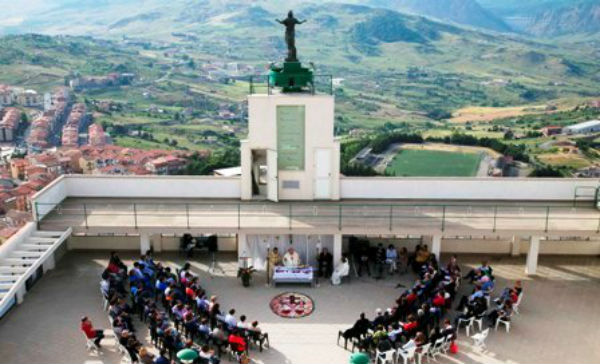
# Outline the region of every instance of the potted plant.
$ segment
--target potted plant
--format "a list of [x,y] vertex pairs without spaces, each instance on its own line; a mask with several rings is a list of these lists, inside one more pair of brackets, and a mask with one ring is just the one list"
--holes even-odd
[[257,271],[252,266],[245,268],[240,267],[238,271],[237,278],[241,278],[243,286],[245,287],[249,287],[250,285],[250,281],[252,277],[252,274]]

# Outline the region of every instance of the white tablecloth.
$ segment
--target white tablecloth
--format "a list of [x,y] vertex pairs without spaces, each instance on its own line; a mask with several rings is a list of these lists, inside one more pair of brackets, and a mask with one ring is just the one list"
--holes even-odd
[[284,282],[287,283],[312,283],[314,278],[314,273],[312,267],[295,268],[289,267],[275,267],[273,274],[273,282],[276,283]]

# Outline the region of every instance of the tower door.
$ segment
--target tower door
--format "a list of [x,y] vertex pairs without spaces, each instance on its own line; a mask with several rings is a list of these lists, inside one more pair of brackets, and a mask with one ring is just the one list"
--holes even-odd
[[278,201],[278,162],[277,151],[273,150],[267,150],[267,199],[276,202]]
[[315,199],[331,199],[331,149],[316,149],[315,155],[314,196]]

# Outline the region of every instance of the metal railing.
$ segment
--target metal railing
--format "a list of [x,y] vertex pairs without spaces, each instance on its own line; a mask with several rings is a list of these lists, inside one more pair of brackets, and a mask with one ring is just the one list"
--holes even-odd
[[[258,76],[249,76],[249,94],[259,94],[261,93],[271,95],[275,85],[271,84],[269,75],[260,75]],[[333,76],[325,74],[317,74],[313,76],[313,82],[310,86],[310,93],[314,95],[320,93],[332,95],[333,93]],[[262,93],[261,90],[265,90]]]
[[517,205],[407,204],[395,204],[373,203],[358,204],[329,202],[317,203],[294,202],[290,203],[249,202],[243,203],[212,202],[202,203],[89,203],[67,202],[55,204],[35,204],[36,213],[42,207],[48,213],[38,217],[38,223],[81,228],[116,227],[142,228],[147,227],[169,227],[182,229],[209,228],[243,229],[247,228],[291,230],[300,229],[323,229],[332,230],[359,229],[395,232],[419,229],[436,230],[442,232],[467,230],[493,232],[505,230],[546,232],[577,231],[592,233],[600,233],[600,212],[592,208],[573,207],[564,205]]

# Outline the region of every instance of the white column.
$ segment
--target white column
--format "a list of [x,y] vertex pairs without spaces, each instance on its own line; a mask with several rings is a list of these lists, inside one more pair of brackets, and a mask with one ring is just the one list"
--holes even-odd
[[434,235],[433,237],[432,235],[432,240],[431,253],[435,255],[439,265],[440,259],[442,236],[440,235]]
[[511,256],[519,256],[520,254],[520,247],[521,237],[513,236],[511,242]]
[[16,293],[16,296],[17,304],[21,304],[23,302],[25,294],[26,294],[26,287],[24,282],[18,289]]
[[248,248],[247,237],[245,233],[238,233],[237,236],[238,242],[237,240],[238,250],[238,259],[241,257],[247,257],[249,254]]
[[538,259],[539,250],[540,242],[540,236],[531,236],[529,249],[526,262],[526,275],[534,275],[536,274]]
[[333,245],[333,253],[332,251],[333,259],[333,265],[335,268],[341,259],[342,255],[342,234],[334,234]]
[[55,262],[54,253],[47,257],[47,258],[43,263],[43,272],[46,273],[46,272],[55,268]]
[[161,234],[158,239],[151,240],[152,245],[153,249],[154,252],[157,253],[162,251],[163,236]]
[[151,246],[150,241],[150,237],[149,233],[145,232],[140,232],[140,248],[141,254],[145,254],[150,248]]

